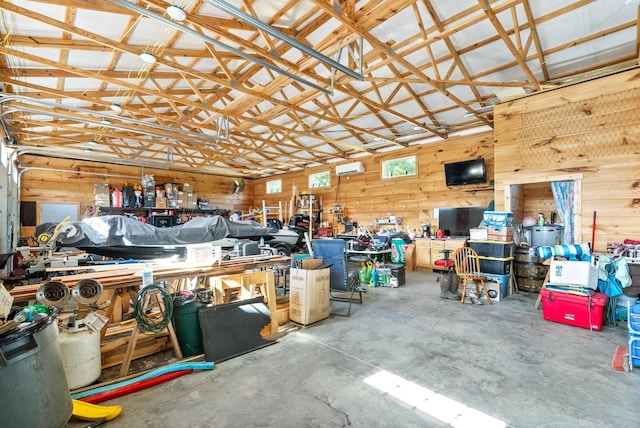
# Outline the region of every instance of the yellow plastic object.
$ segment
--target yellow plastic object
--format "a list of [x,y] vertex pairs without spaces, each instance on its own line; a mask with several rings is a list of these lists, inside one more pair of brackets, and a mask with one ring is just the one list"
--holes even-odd
[[103,406],[89,403],[73,399],[72,415],[79,419],[90,421],[95,421],[101,419],[110,420],[115,418],[121,413],[122,409],[121,405],[111,406]]

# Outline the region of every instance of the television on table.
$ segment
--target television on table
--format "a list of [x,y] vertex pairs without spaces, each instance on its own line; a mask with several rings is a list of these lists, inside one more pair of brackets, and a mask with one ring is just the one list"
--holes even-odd
[[466,237],[470,235],[469,229],[478,227],[481,223],[483,219],[483,214],[487,207],[485,206],[481,206],[477,207],[440,208],[438,213],[439,229],[444,231],[445,236],[458,237]]

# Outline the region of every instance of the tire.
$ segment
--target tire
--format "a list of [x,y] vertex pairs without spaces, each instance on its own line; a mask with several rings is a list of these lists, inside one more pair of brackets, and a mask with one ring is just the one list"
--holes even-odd
[[290,250],[287,246],[281,245],[276,245],[278,246],[275,246],[277,255],[285,257],[289,257],[291,255],[291,251]]

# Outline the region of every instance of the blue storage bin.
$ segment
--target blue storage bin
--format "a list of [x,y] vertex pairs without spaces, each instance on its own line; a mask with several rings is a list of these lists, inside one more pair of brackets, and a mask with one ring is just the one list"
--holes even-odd
[[630,328],[639,332],[640,332],[640,304],[634,304],[634,305],[630,307],[629,313],[628,316],[629,316]]
[[[629,333],[630,348],[629,351],[630,355],[630,359],[634,367],[640,367],[640,335]],[[632,339],[636,339],[632,341]]]
[[481,272],[482,275],[486,277],[491,281],[492,280],[496,282],[500,283],[500,297],[495,300],[500,300],[504,298],[509,295],[510,274],[503,275]]

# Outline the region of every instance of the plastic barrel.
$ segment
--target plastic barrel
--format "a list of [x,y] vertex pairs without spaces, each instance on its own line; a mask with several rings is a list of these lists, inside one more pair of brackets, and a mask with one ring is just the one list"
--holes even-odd
[[406,250],[408,245],[403,239],[399,238],[393,238],[391,248],[392,252],[391,253],[391,259],[392,263],[405,265],[406,261]]
[[180,304],[174,300],[173,321],[177,338],[184,357],[202,354],[204,353],[202,338],[198,313],[198,309],[206,305],[195,301],[184,304]]
[[515,255],[514,268],[517,286],[520,291],[538,292],[542,288],[549,266],[544,265],[535,252],[535,247],[516,247]]
[[49,316],[3,334],[0,338],[0,386],[10,386],[10,390],[5,390],[0,401],[0,413],[3,427],[46,427],[58,428],[66,425],[72,414],[72,402],[65,374],[58,342],[58,328],[52,317]]

